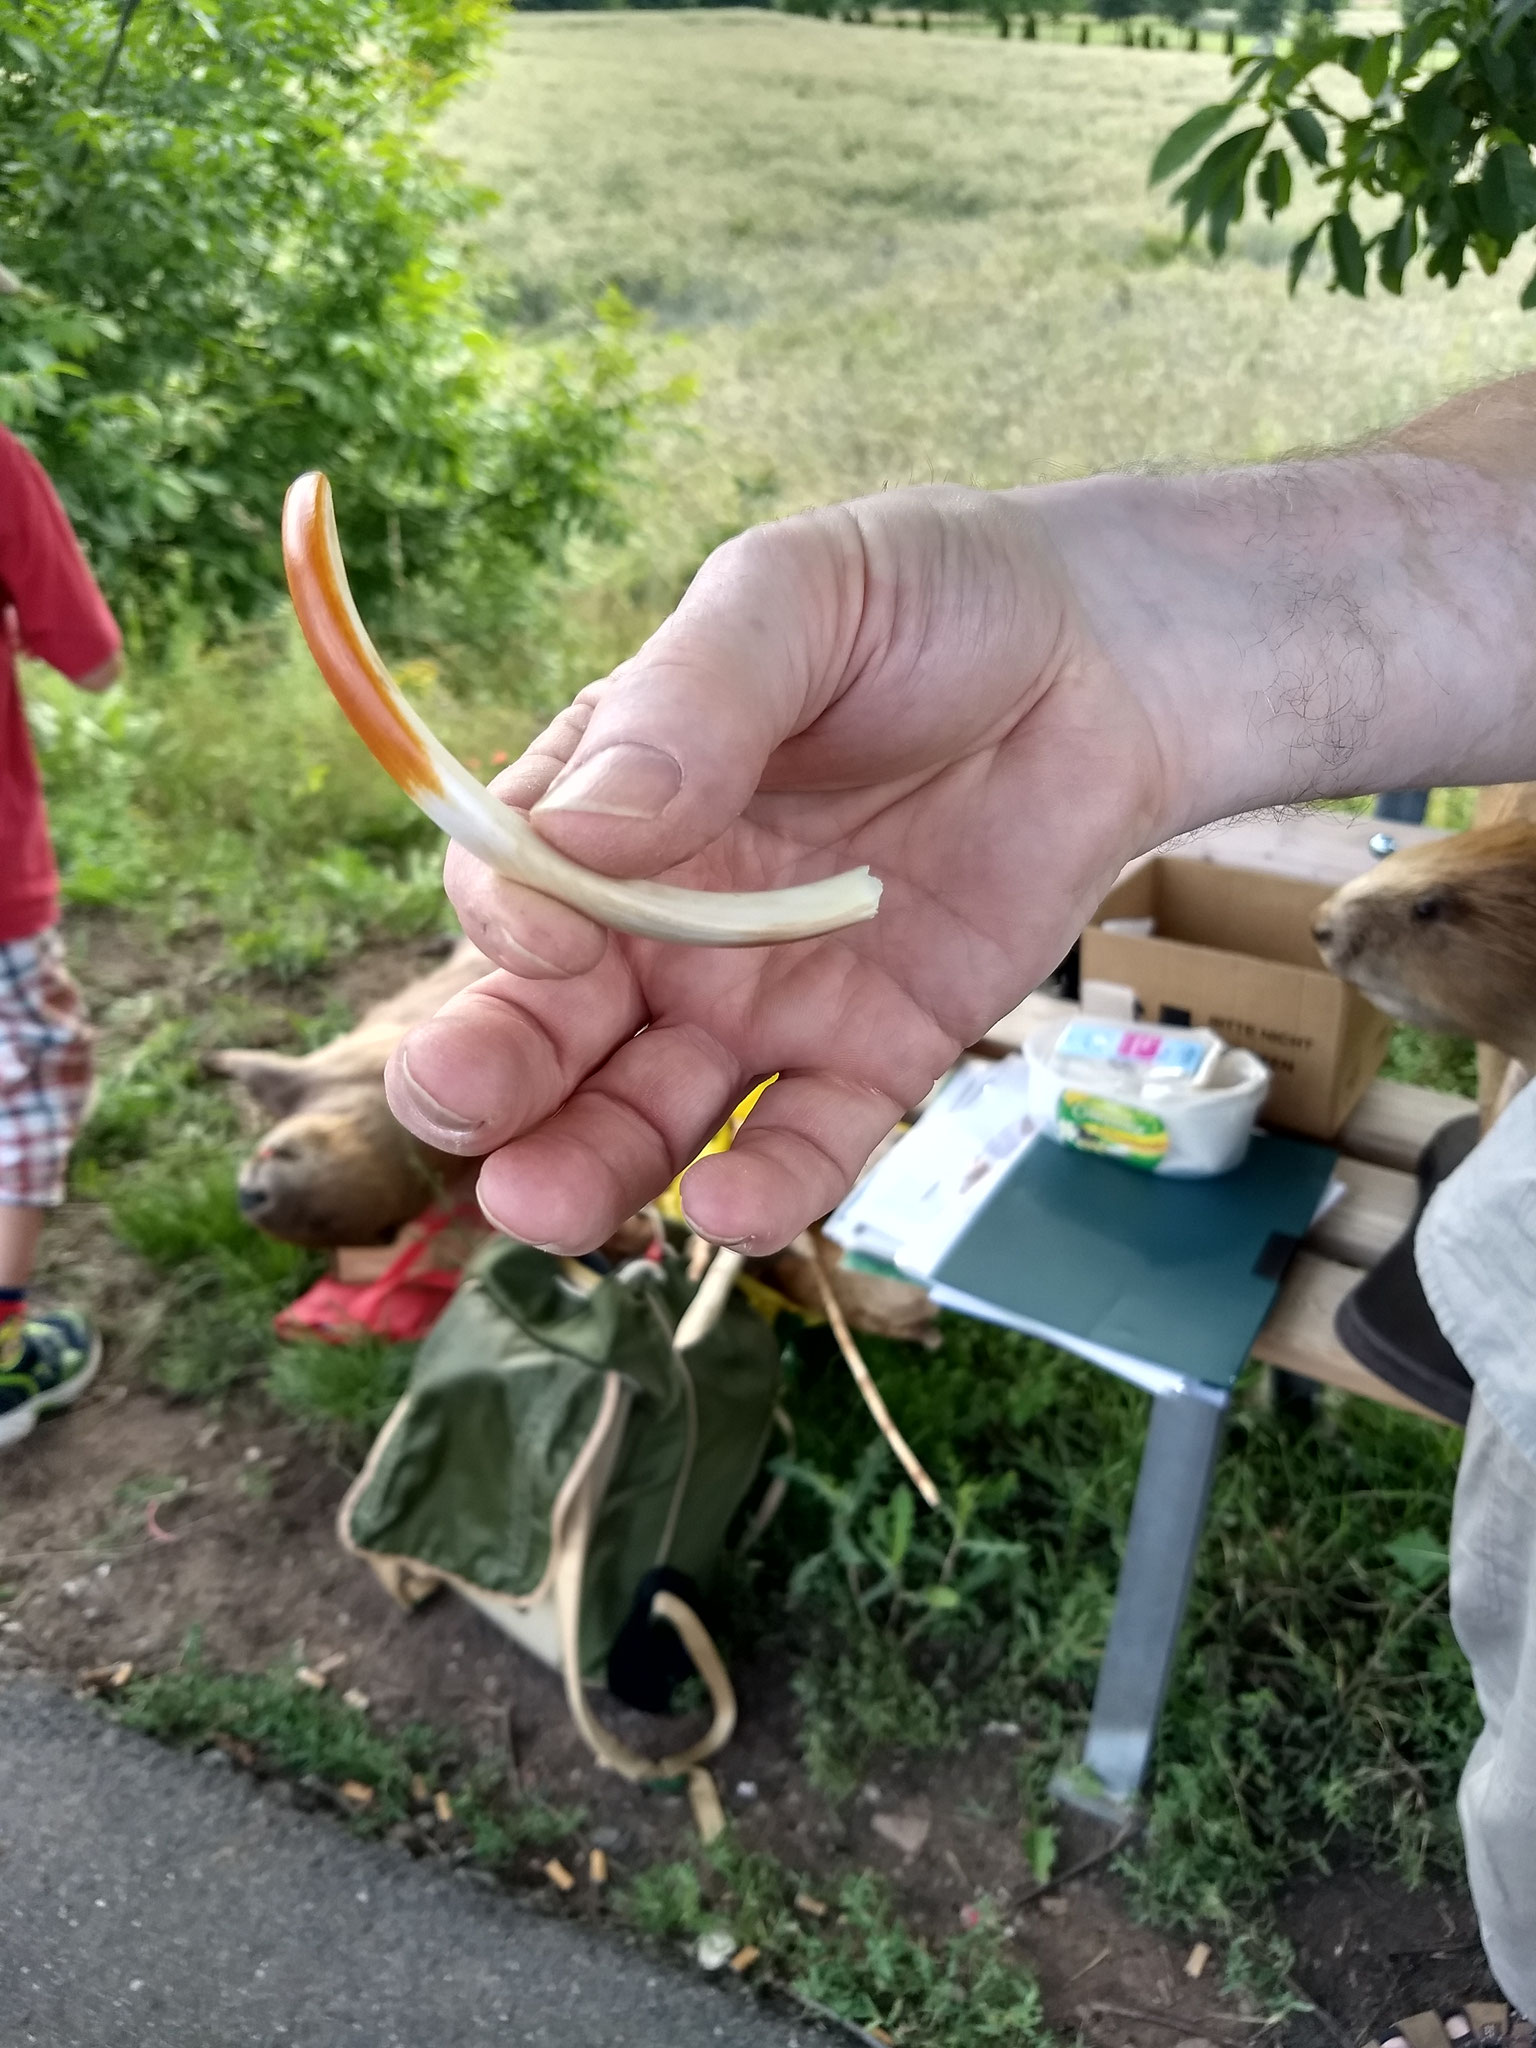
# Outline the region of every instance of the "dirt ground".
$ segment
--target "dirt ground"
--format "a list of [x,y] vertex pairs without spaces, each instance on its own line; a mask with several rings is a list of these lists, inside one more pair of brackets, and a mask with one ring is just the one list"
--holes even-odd
[[[0,1466],[0,1580],[16,1590],[0,1609],[0,1659],[65,1678],[126,1658],[143,1671],[171,1664],[194,1625],[215,1665],[256,1670],[295,1651],[310,1664],[338,1657],[331,1683],[363,1690],[382,1725],[422,1719],[459,1732],[467,1752],[508,1754],[525,1788],[588,1811],[585,1840],[606,1847],[617,1879],[686,1850],[694,1837],[684,1801],[640,1791],[595,1768],[570,1726],[558,1681],[450,1595],[407,1617],[336,1543],[332,1524],[348,1475],[312,1441],[280,1419],[257,1390],[239,1390],[217,1411],[171,1400],[144,1382],[159,1313],[153,1280],[87,1205],[71,1207],[51,1235],[47,1272],[95,1307],[109,1341],[106,1369],[73,1413],[43,1427]],[[799,1767],[786,1665],[765,1645],[755,1666],[737,1670],[742,1725],[715,1773],[745,1845],[770,1850],[821,1888],[866,1865],[886,1873],[913,1923],[941,1936],[958,1928],[962,1908],[987,1893],[1005,1913],[1015,1955],[1038,1975],[1050,2021],[1100,2048],[1239,2048],[1256,2037],[1251,2017],[1223,1993],[1220,1949],[1196,1981],[1184,1973],[1190,1945],[1136,1925],[1102,1862],[1039,1897],[1021,1854],[1011,1739],[986,1735],[960,1756],[879,1760],[859,1793],[839,1808],[818,1795]],[[1282,1909],[1299,1957],[1295,1978],[1321,2011],[1289,2023],[1289,2048],[1349,2048],[1398,2013],[1493,1993],[1465,1901],[1359,1872],[1299,1884]],[[157,971],[107,926],[93,928],[81,965],[96,1002],[131,994]],[[418,969],[420,952],[393,947],[352,964],[332,988],[359,1008]],[[1105,1836],[1086,1820],[1067,1829],[1058,1867],[1068,1870],[1104,1849]],[[927,1825],[919,1847],[906,1856],[874,1824],[892,1816]],[[657,1738],[641,1717],[619,1712],[614,1723],[642,1743]],[[600,1913],[583,1889],[551,1909]],[[548,1891],[532,1857],[526,1883]],[[144,1496],[166,1494],[151,1517]]]

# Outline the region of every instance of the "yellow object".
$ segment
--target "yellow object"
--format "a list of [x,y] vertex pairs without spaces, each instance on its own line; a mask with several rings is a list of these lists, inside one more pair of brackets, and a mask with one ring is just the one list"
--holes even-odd
[[[705,1146],[697,1157],[702,1158],[728,1150],[733,1139],[768,1086],[776,1079],[775,1075],[755,1089],[735,1110],[727,1123]],[[686,1224],[680,1198],[680,1174],[658,1200],[656,1206],[666,1220],[679,1225]]]
[[701,1766],[694,1766],[688,1773],[688,1796],[691,1810],[702,1844],[707,1847],[725,1831],[726,1819],[718,1791],[711,1773]]
[[[823,1320],[816,1312],[801,1306],[761,1280],[749,1275],[740,1275],[736,1282],[737,1288],[752,1308],[770,1325],[781,1312],[789,1311],[812,1323]],[[767,1088],[778,1078],[775,1074],[754,1090],[733,1112],[728,1122],[709,1142],[696,1157],[703,1158],[726,1151]],[[687,1226],[680,1197],[680,1174],[655,1204],[665,1220],[676,1225]]]

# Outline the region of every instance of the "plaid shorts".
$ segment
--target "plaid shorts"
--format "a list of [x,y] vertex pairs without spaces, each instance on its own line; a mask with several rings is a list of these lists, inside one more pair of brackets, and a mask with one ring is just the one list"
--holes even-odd
[[65,967],[63,945],[56,929],[49,929],[32,938],[0,943],[0,1204],[50,1208],[63,1202],[70,1145],[85,1115],[91,1090],[93,1033],[84,1018],[79,991]]

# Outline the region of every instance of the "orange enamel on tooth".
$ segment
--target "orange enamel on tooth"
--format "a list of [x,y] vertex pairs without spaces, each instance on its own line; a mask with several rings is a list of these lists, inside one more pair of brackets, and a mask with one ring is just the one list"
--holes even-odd
[[322,473],[310,472],[296,480],[285,497],[282,525],[282,549],[289,590],[303,636],[322,675],[347,718],[382,767],[410,797],[442,791],[442,783],[422,743],[399,714],[391,680],[364,633],[353,607],[335,534],[329,483]]

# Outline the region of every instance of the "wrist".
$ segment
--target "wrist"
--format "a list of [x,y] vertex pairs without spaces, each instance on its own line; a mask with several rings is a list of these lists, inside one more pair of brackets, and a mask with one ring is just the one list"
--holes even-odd
[[1430,783],[1498,781],[1536,776],[1536,665],[1528,624],[1536,594],[1536,491],[1530,485],[1391,450],[1186,478],[1105,477],[1029,491],[1083,614],[1083,628],[1143,708],[1163,757],[1163,838],[1227,815],[1274,805]]

